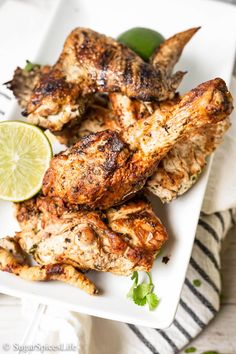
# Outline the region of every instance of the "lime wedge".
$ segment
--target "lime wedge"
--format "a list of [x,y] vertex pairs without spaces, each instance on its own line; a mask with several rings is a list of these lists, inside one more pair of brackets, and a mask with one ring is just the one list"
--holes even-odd
[[52,149],[48,139],[42,131],[37,127],[30,124],[18,121],[6,121],[0,123],[0,199],[2,199],[17,202],[28,199],[35,195],[41,188],[43,179],[45,172],[49,166],[50,160],[52,156]]
[[147,61],[153,53],[155,49],[159,47],[161,43],[165,40],[163,36],[158,32],[147,28],[137,27],[129,30],[123,33],[117,38],[119,42],[123,43],[135,52],[143,59]]

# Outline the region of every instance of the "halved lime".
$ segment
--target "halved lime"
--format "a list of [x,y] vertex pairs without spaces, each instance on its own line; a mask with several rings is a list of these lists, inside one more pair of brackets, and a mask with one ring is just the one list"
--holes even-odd
[[52,149],[49,141],[45,134],[36,126],[26,123],[18,121],[6,121],[0,123],[0,199],[2,199],[17,202],[28,199],[35,195],[41,188],[44,175],[46,170],[49,166],[50,160],[52,156]]
[[119,42],[123,43],[135,52],[142,58],[146,61],[148,61],[148,60],[153,53],[155,49],[159,47],[161,43],[165,40],[163,36],[158,32],[151,29],[141,27],[137,27],[135,28],[129,29],[129,30],[123,33],[117,38]]

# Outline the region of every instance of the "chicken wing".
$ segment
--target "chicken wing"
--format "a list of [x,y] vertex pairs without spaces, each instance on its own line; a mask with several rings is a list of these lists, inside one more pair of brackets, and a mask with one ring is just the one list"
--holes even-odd
[[[225,117],[225,119],[215,124],[210,124],[192,134],[180,140],[164,157],[160,162],[156,171],[148,180],[145,188],[157,196],[164,202],[169,202],[189,190],[197,180],[205,165],[207,157],[213,152],[222,141],[224,135],[230,126],[230,122],[229,117]],[[143,117],[147,117],[157,109],[161,110],[165,114],[169,114],[173,109],[175,104],[180,103],[180,97],[177,93],[173,99],[161,102],[158,104],[150,103],[146,103],[131,99],[124,95],[115,93],[109,95],[113,114],[117,123],[116,130],[123,130]],[[107,114],[103,124],[108,124],[108,116]],[[73,142],[73,139],[68,139],[67,143]],[[76,135],[79,136],[78,130]],[[97,126],[94,123],[94,128]]]
[[232,98],[223,80],[219,79],[214,79],[198,86],[183,97],[178,104],[174,106],[170,114],[163,114],[160,110],[156,110],[150,117],[138,120],[121,133],[114,131],[108,130],[86,136],[73,146],[53,158],[44,178],[43,185],[43,193],[49,196],[60,197],[67,203],[84,205],[94,208],[106,209],[130,197],[143,187],[146,181],[155,171],[159,162],[178,141],[192,134],[197,130],[209,124],[214,124],[226,118],[232,110]]
[[129,275],[135,270],[143,270],[147,271],[151,269],[156,256],[161,247],[167,240],[166,230],[154,213],[148,201],[144,199],[137,199],[116,208],[111,208],[104,213],[97,211],[84,211],[66,206],[59,198],[37,197],[17,205],[17,218],[23,231],[17,234],[16,238],[23,250],[28,254],[32,254],[35,260],[41,265],[56,264],[67,264],[86,270],[91,269],[123,275]]
[[[155,68],[151,63],[146,63],[130,49],[114,40],[89,29],[77,28],[68,36],[58,62],[46,73],[41,74],[26,108],[23,113],[31,123],[47,128],[53,131],[58,131],[71,120],[78,119],[83,115],[86,106],[95,92],[121,92],[128,96],[147,101],[160,100],[172,97],[184,74],[182,71],[172,75],[173,66],[179,57],[185,45],[199,28],[194,28],[178,34],[163,43],[160,58],[166,57],[159,66],[155,61]],[[8,83],[10,90],[20,82],[15,76],[12,85]],[[15,75],[21,76],[19,71]],[[14,93],[18,94],[15,88]]]
[[8,89],[12,91],[19,104],[22,109],[26,108],[30,100],[33,91],[39,82],[42,75],[47,73],[51,70],[50,66],[46,66],[34,65],[30,71],[28,71],[22,68],[18,67],[15,69],[12,80],[5,83]]
[[[60,71],[56,70],[52,71],[51,66],[36,66],[30,72],[18,67],[14,73],[13,79],[6,83],[7,87],[12,90],[20,105],[24,110],[22,113],[23,116],[27,116],[26,109],[30,103],[32,107],[38,107],[36,114],[32,115],[27,119],[31,123],[37,125],[45,129],[49,129],[52,131],[60,131],[63,127],[69,123],[75,124],[82,117],[87,107],[88,103],[92,101],[92,97],[88,95],[85,97],[78,97],[76,87],[65,80],[65,77],[60,75]],[[41,100],[40,108],[38,106],[38,101]],[[34,91],[34,97],[32,100],[32,94]],[[41,99],[37,96],[41,95]]]
[[98,291],[94,284],[83,274],[77,270],[71,265],[61,263],[57,263],[49,264],[41,266],[31,266],[27,263],[26,256],[24,252],[21,248],[16,238],[7,237],[0,240],[0,270],[8,272],[16,275],[26,280],[35,281],[40,281],[57,280],[62,281],[85,290],[88,294],[93,295],[98,293]]

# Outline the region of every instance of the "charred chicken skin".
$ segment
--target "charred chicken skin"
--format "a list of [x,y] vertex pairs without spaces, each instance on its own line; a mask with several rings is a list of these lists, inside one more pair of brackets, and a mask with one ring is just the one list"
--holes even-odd
[[[187,191],[196,182],[206,163],[206,159],[216,148],[220,144],[225,133],[230,125],[228,116],[217,124],[210,124],[179,141],[166,155],[160,162],[156,171],[148,180],[146,184],[147,190],[159,197],[164,202],[169,202]],[[92,104],[87,108],[85,118],[82,122],[79,120],[72,121],[64,126],[62,130],[54,133],[62,144],[69,146],[74,145],[83,136],[108,129],[115,130],[120,132],[127,128],[141,118],[147,118],[157,110],[161,110],[163,114],[169,114],[176,104],[180,102],[180,98],[178,94],[171,100],[155,103],[142,102],[118,93],[109,94],[109,102],[94,99]],[[11,84],[15,94],[23,108],[32,93],[32,87],[39,78],[41,71],[49,71],[48,67],[40,68],[36,67],[29,73],[19,68],[16,71]],[[177,34],[178,43],[183,43]],[[176,49],[175,53],[180,53]]]
[[[86,105],[85,100],[80,99],[80,114],[71,115],[67,109],[67,115],[61,112],[58,116],[49,117],[45,116],[33,121],[36,124],[53,130],[59,141],[65,145],[70,146],[76,143],[80,137],[93,133],[107,129],[120,131],[127,128],[139,119],[147,117],[154,113],[155,109],[161,110],[163,114],[170,113],[175,104],[179,102],[180,98],[177,94],[170,100],[157,103],[153,102],[142,102],[136,99],[132,99],[125,95],[120,93],[109,93],[109,103],[111,107],[101,107],[101,102],[97,103],[95,95],[90,101],[83,120],[78,119],[84,111]],[[147,189],[156,195],[164,202],[169,202],[185,192],[193,185],[202,171],[206,163],[206,159],[220,143],[224,134],[229,126],[229,119],[227,118],[216,125],[212,124],[183,139],[174,146],[160,162],[156,171],[153,176],[149,178],[146,185]],[[179,33],[164,42],[153,55],[150,59],[150,63],[158,70],[162,72],[162,77],[166,79],[171,77],[174,66],[179,59],[184,47],[197,29],[192,29]],[[16,69],[13,80],[7,84],[17,98],[21,107],[25,109],[31,97],[33,89],[38,85],[41,77],[43,82],[43,75],[49,73],[51,68],[49,66],[43,67],[35,66],[31,72],[27,72],[19,68]],[[176,78],[176,83],[181,76],[178,72]]]
[[152,175],[156,169],[159,162],[177,142],[209,124],[214,124],[226,118],[232,110],[232,98],[223,80],[215,79],[202,84],[184,96],[173,108],[170,114],[162,114],[161,110],[156,110],[151,116],[137,121],[121,133],[114,131],[108,130],[86,136],[78,141],[75,145],[54,157],[45,175],[43,183],[43,191],[45,195],[62,198],[65,202],[82,205],[92,208],[106,209],[129,198],[144,186],[148,177]]
[[[23,113],[27,118],[29,122],[54,131],[60,131],[64,125],[73,120],[77,120],[83,116],[86,106],[90,102],[92,94],[99,92],[120,92],[128,96],[147,101],[157,101],[172,98],[184,74],[183,72],[178,72],[172,75],[173,68],[185,45],[199,28],[194,28],[177,34],[162,44],[159,52],[155,53],[150,63],[146,63],[130,49],[114,40],[89,29],[77,28],[68,37],[58,61],[51,69],[46,72],[39,70],[37,75],[38,79],[34,81],[35,86],[27,105],[23,101],[25,110]],[[25,73],[20,73],[19,68],[15,73],[13,80],[8,83],[8,87],[13,90],[14,94],[22,100],[17,89],[22,83],[21,76],[25,77]]]

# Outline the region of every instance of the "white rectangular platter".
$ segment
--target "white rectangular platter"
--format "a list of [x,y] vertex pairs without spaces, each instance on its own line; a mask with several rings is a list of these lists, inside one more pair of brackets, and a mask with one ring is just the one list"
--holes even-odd
[[[65,38],[73,28],[80,26],[89,27],[103,33],[115,37],[127,29],[137,26],[149,27],[161,32],[166,38],[177,32],[196,26],[202,26],[202,28],[187,46],[177,67],[188,71],[181,88],[181,92],[188,90],[200,83],[218,76],[223,78],[229,85],[232,72],[235,51],[236,37],[236,7],[212,1],[190,0],[149,0],[145,1],[121,0],[117,1],[105,0],[78,0],[77,2],[62,1],[50,25],[46,35],[41,43],[35,43],[36,56],[32,58],[24,58],[44,64],[53,64],[62,48]],[[155,263],[152,273],[155,291],[160,298],[160,305],[155,311],[151,312],[145,307],[138,307],[125,297],[131,285],[130,277],[123,277],[110,274],[93,272],[89,275],[103,292],[100,296],[90,296],[76,288],[57,282],[42,283],[25,281],[10,274],[0,272],[0,292],[16,296],[36,298],[43,303],[57,303],[79,312],[114,320],[122,321],[139,325],[160,328],[168,327],[173,321],[179,300],[193,244],[198,219],[208,178],[209,170],[209,165],[196,185],[185,195],[169,205],[163,205],[155,199],[154,203],[157,214],[163,221],[169,231],[169,240],[161,255],[170,255],[170,260],[168,264],[162,264],[161,257]],[[11,203],[0,202],[0,237],[12,234],[18,228],[12,212]],[[20,118],[19,110],[15,101],[7,119],[13,119]]]

